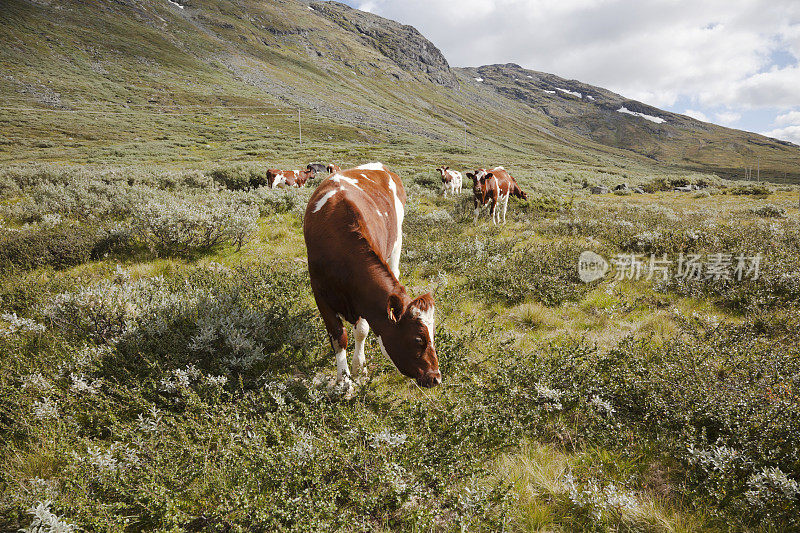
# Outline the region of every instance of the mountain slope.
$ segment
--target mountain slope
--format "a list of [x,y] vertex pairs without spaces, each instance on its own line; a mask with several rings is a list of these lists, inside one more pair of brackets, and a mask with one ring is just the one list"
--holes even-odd
[[[293,0],[102,0],[90,3],[73,0],[6,0],[0,14],[0,89],[5,107],[0,112],[0,161],[61,160],[80,162],[144,161],[154,163],[279,156],[296,147],[297,109],[302,113],[305,140],[323,142],[392,143],[462,147],[467,126],[469,155],[481,160],[512,159],[544,162],[554,159],[597,165],[695,169],[733,174],[749,160],[760,156],[764,176],[796,172],[800,165],[800,147],[699,122],[633,102],[606,90],[509,65],[453,70],[439,50],[413,28],[335,3]],[[663,125],[616,111],[623,105],[631,111],[666,117]],[[558,88],[581,94],[580,98]]]
[[515,64],[506,64],[464,69],[459,69],[465,82],[480,83],[490,86],[506,97],[522,102],[549,117],[554,124],[606,145],[633,151],[661,162],[733,176],[741,176],[745,165],[755,166],[761,156],[762,168],[791,170],[784,167],[788,161],[796,161],[799,147],[791,143],[699,121],[686,116],[662,110],[595,86],[545,73],[527,70]]

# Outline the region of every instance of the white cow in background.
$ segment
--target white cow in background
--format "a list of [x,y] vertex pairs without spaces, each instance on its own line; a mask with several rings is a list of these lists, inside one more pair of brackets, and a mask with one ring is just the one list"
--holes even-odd
[[443,166],[435,169],[441,173],[441,177],[443,184],[443,194],[446,199],[449,191],[452,197],[452,195],[460,194],[462,187],[462,175],[459,171],[450,170],[448,166]]

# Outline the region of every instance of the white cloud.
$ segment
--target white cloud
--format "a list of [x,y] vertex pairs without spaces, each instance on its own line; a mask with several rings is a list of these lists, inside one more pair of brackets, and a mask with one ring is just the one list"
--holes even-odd
[[800,105],[800,65],[775,65],[772,58],[775,53],[800,59],[800,3],[796,0],[771,0],[766,6],[763,0],[679,0],[657,1],[615,0],[389,0],[369,0],[374,12],[417,27],[438,46],[453,65],[462,66],[515,62],[527,67],[599,85],[657,106],[670,106],[681,100],[693,102],[699,109],[723,107],[740,110],[766,108],[786,109]]
[[700,111],[695,110],[691,109],[686,109],[683,114],[690,117],[700,121],[706,122],[710,122],[706,114]]
[[796,144],[800,145],[800,125],[794,125],[761,133],[766,136],[792,142]]
[[774,126],[784,126],[762,133],[767,136],[789,141],[800,145],[800,111],[791,111],[777,116],[774,122]]
[[791,112],[784,114],[778,116],[775,120],[775,125],[800,125],[800,111],[791,111]]
[[741,114],[736,112],[727,111],[721,112],[715,114],[716,123],[727,126],[732,125],[738,122],[741,118]]

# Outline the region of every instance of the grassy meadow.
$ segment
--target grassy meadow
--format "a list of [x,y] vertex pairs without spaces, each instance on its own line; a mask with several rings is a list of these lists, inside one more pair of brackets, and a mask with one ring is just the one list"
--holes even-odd
[[[14,161],[0,169],[0,353],[0,529],[38,531],[787,531],[800,529],[800,411],[797,325],[800,314],[798,189],[730,182],[710,176],[508,154],[505,163],[531,197],[510,202],[507,224],[494,228],[485,213],[474,225],[468,186],[460,198],[440,198],[435,167],[445,163],[462,170],[488,164],[488,154],[433,148],[418,141],[369,145],[317,140],[240,162],[189,161],[172,169],[133,159],[74,163]],[[300,167],[313,160],[335,161],[345,167],[380,159],[401,174],[409,194],[400,280],[416,295],[431,290],[437,302],[436,345],[445,382],[438,388],[422,391],[381,356],[374,336],[368,337],[368,377],[348,401],[330,383],[336,367],[308,285],[301,219],[311,189],[273,191],[259,186],[281,152],[280,168]],[[577,258],[584,249],[604,255],[763,254],[759,279],[615,279],[614,273],[588,284],[578,279]],[[644,186],[647,194],[591,196],[588,186],[625,183]],[[707,186],[696,193],[671,193],[671,186],[690,182]]]

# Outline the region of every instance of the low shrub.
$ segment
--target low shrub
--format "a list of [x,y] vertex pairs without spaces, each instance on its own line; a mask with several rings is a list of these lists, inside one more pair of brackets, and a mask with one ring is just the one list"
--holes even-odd
[[216,168],[208,172],[208,176],[216,182],[230,190],[243,190],[259,188],[268,185],[266,171],[266,169],[258,169],[245,166],[240,165],[236,166],[229,166]]
[[741,185],[729,188],[725,192],[731,195],[750,195],[758,197],[767,197],[772,191],[767,186],[763,185]]
[[192,200],[171,198],[151,202],[137,207],[133,217],[133,227],[138,236],[152,249],[161,253],[183,255],[206,250],[224,243],[230,243],[240,248],[249,238],[256,227],[258,212],[256,208],[238,201],[234,198],[215,198],[207,197]]
[[35,227],[14,231],[0,231],[0,271],[15,268],[26,270],[44,266],[51,266],[56,269],[64,269],[80,264],[89,260],[98,241],[97,228],[79,224],[63,223],[52,227]]
[[773,204],[766,204],[766,205],[751,209],[750,211],[755,215],[765,218],[782,218],[786,217],[786,211],[784,208],[777,206]]

